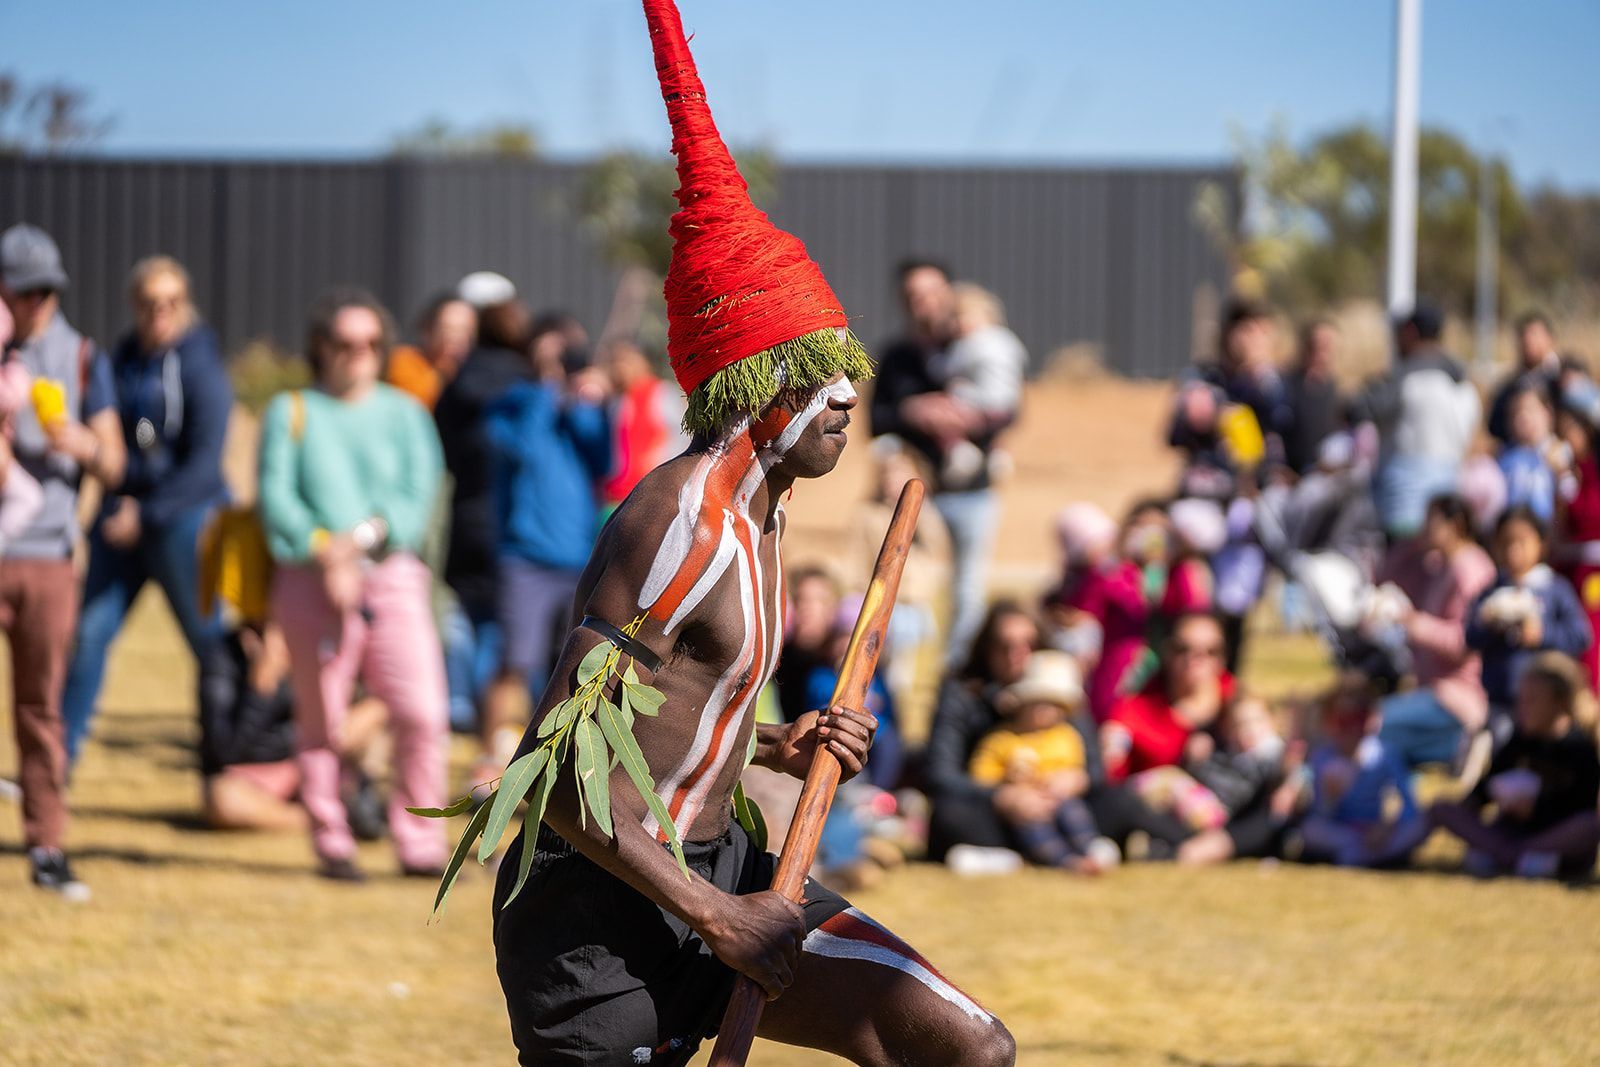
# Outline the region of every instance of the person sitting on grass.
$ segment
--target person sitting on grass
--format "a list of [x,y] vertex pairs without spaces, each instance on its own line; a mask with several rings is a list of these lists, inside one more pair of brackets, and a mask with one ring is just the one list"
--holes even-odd
[[1084,739],[1068,720],[1084,699],[1079,667],[1069,655],[1055,650],[1041,650],[1029,657],[1020,679],[1003,689],[996,702],[1003,722],[982,738],[969,766],[972,779],[985,786],[1017,785],[1045,795],[1047,817],[1018,819],[1013,812],[1005,816],[1028,857],[1037,863],[1085,874],[1096,874],[1120,862],[1120,853],[1112,842],[1099,835],[1093,816],[1084,801],[1090,785]]
[[1490,702],[1490,727],[1501,741],[1509,733],[1519,677],[1540,650],[1558,651],[1574,658],[1583,656],[1593,641],[1589,621],[1570,583],[1544,564],[1545,530],[1534,513],[1525,506],[1508,508],[1495,527],[1494,546],[1499,572],[1495,583],[1479,596],[1468,616],[1466,643],[1483,654],[1483,684]]
[[[1443,828],[1467,843],[1466,871],[1484,877],[1510,872],[1527,878],[1581,878],[1593,872],[1600,843],[1600,752],[1596,745],[1596,708],[1577,662],[1559,653],[1539,653],[1522,674],[1518,689],[1515,730],[1476,787],[1462,801],[1436,803],[1428,813],[1428,826]],[[1493,822],[1484,821],[1484,811],[1491,803],[1497,811]]]
[[[1298,828],[1303,845],[1300,858],[1307,862],[1323,862],[1350,867],[1388,867],[1404,861],[1419,840],[1416,831],[1423,819],[1413,792],[1407,767],[1377,735],[1378,709],[1364,687],[1347,685],[1339,687],[1321,709],[1320,736],[1309,757],[1310,809]],[[1391,819],[1385,813],[1390,800],[1398,800],[1398,815]]]
[[1196,784],[1212,796],[1225,814],[1221,825],[1248,807],[1268,787],[1282,777],[1285,764],[1292,754],[1274,719],[1273,711],[1266,701],[1246,692],[1237,696],[1224,708],[1212,731],[1198,731],[1190,737],[1185,753],[1184,769]]

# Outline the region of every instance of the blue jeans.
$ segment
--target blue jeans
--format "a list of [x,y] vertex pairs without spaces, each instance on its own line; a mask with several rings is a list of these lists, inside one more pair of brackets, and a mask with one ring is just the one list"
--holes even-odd
[[450,723],[453,730],[464,733],[473,733],[479,728],[479,708],[484,695],[499,669],[502,653],[501,628],[492,610],[485,616],[474,617],[459,601],[452,598],[451,606],[441,622],[441,636],[444,648],[450,703]]
[[1455,491],[1459,480],[1459,465],[1446,460],[1423,457],[1390,456],[1382,461],[1376,473],[1373,487],[1375,502],[1384,531],[1394,538],[1409,537],[1420,531],[1426,515],[1427,504],[1436,496]]
[[970,644],[981,627],[987,604],[987,571],[998,514],[998,498],[991,488],[961,492],[946,492],[933,495],[932,500],[950,531],[953,553],[953,614],[950,632],[946,645],[946,663],[952,666],[960,664],[970,652]]
[[126,551],[106,544],[97,525],[89,537],[89,563],[75,641],[62,699],[68,761],[74,763],[93,721],[108,652],[134,599],[148,580],[154,580],[162,589],[192,653],[200,660],[220,631],[217,615],[202,616],[199,605],[197,543],[200,531],[212,512],[210,505],[180,511],[168,525],[143,527],[138,544]]
[[1381,704],[1380,740],[1408,769],[1429,763],[1452,764],[1458,753],[1464,732],[1459,720],[1441,704],[1431,690],[1420,688],[1384,699]]

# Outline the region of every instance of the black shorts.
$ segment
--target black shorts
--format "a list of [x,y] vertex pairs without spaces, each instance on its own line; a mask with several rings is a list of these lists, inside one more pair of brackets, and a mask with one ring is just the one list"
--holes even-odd
[[[541,828],[533,870],[522,892],[509,907],[501,907],[515,882],[524,837],[520,834],[501,864],[495,893],[494,937],[499,975],[521,1064],[686,1064],[704,1037],[714,1034],[730,996],[735,976],[685,924],[580,854],[546,828]],[[777,857],[757,849],[745,830],[732,823],[720,838],[683,845],[690,868],[722,890],[739,895],[770,889]],[[808,879],[804,892],[805,921],[808,932],[850,906],[842,897]]]

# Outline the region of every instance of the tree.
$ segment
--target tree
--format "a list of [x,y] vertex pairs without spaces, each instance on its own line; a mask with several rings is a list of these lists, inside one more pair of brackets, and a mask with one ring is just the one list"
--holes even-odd
[[404,157],[533,159],[538,155],[538,137],[533,127],[524,123],[507,121],[490,123],[476,128],[457,127],[444,118],[434,117],[424,121],[411,131],[396,135],[391,144],[390,155]]
[[92,115],[89,107],[90,93],[61,81],[43,83],[29,87],[13,72],[0,72],[0,155],[59,154],[85,149],[102,140],[115,124],[110,117]]
[[[646,157],[634,152],[608,154],[589,167],[578,183],[572,205],[594,237],[607,261],[622,270],[612,310],[601,337],[630,336],[658,348],[664,339],[664,311],[660,289],[670,262],[672,243],[667,227],[678,206],[674,194],[679,184],[674,162],[669,157]],[[739,167],[758,206],[775,190],[775,166],[770,154],[760,149],[739,154]]]
[[[1236,268],[1259,276],[1267,295],[1292,311],[1308,311],[1353,298],[1378,296],[1384,287],[1389,191],[1389,150],[1387,140],[1371,127],[1355,125],[1325,133],[1302,145],[1294,144],[1280,124],[1258,141],[1239,138],[1239,154],[1247,191],[1243,233],[1224,234],[1214,191],[1196,205],[1201,223],[1221,238]],[[1419,191],[1418,290],[1440,300],[1450,311],[1465,312],[1473,306],[1478,194],[1485,173],[1473,151],[1447,130],[1425,129],[1419,134],[1418,159]],[[1525,225],[1523,201],[1505,164],[1496,162],[1487,169],[1497,204],[1501,242],[1514,241]],[[1502,263],[1502,300],[1524,288],[1515,263]]]

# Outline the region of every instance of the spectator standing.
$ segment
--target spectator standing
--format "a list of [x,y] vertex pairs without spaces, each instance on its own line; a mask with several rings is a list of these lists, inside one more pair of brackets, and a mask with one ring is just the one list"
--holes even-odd
[[441,466],[439,441],[423,409],[412,398],[379,381],[392,336],[390,317],[372,296],[357,290],[340,290],[322,297],[312,308],[307,347],[317,388],[280,394],[264,415],[260,478],[262,520],[277,567],[270,608],[288,643],[295,711],[297,759],[321,874],[335,880],[361,881],[354,859],[355,844],[341,796],[340,738],[357,680],[388,706],[396,766],[387,816],[403,872],[436,878],[443,870],[446,846],[441,824],[410,814],[406,808],[439,806],[444,793],[447,698],[441,650],[429,602],[431,576],[417,554],[437,492]]
[[1506,404],[1510,437],[1500,454],[1498,462],[1506,484],[1508,506],[1527,506],[1547,526],[1555,518],[1556,466],[1563,465],[1553,451],[1556,445],[1553,435],[1553,414],[1547,390],[1528,386],[1514,394]]
[[1375,423],[1380,436],[1380,455],[1374,481],[1374,493],[1384,531],[1396,538],[1411,536],[1421,527],[1428,502],[1438,494],[1456,490],[1459,471],[1477,431],[1480,414],[1479,396],[1460,363],[1441,349],[1442,316],[1432,304],[1422,302],[1396,326],[1399,365],[1368,388],[1352,404],[1352,421]]
[[[537,380],[516,382],[486,408],[485,433],[490,449],[498,565],[497,617],[503,645],[499,672],[486,700],[484,732],[487,760],[496,772],[508,763],[526,726],[523,709],[530,686],[542,692],[560,638],[570,627],[574,596],[601,525],[598,486],[612,465],[612,432],[606,408],[610,387],[605,373],[589,367],[568,375],[560,358],[540,361]],[[559,326],[535,335],[530,347],[536,359],[550,337],[560,338]]]
[[1557,349],[1553,330],[1547,316],[1541,311],[1529,311],[1518,317],[1516,325],[1518,348],[1518,367],[1497,388],[1491,405],[1488,422],[1489,433],[1502,443],[1510,443],[1512,439],[1510,403],[1517,394],[1530,388],[1542,392],[1553,405],[1557,399],[1557,386],[1562,372],[1561,359]]
[[[1252,301],[1233,301],[1224,311],[1218,347],[1218,362],[1200,366],[1179,393],[1179,402],[1167,440],[1170,445],[1191,454],[1205,453],[1211,445],[1211,434],[1226,434],[1226,421],[1220,417],[1214,425],[1202,418],[1206,406],[1195,404],[1191,394],[1205,390],[1212,393],[1219,417],[1231,406],[1249,409],[1261,436],[1261,459],[1282,463],[1286,438],[1294,421],[1293,399],[1271,358],[1278,336],[1269,308]],[[1236,466],[1253,466],[1239,456],[1233,456]]]
[[1344,428],[1344,402],[1336,377],[1339,336],[1337,328],[1327,319],[1313,319],[1302,327],[1297,365],[1284,380],[1289,417],[1283,431],[1284,461],[1295,474],[1303,475],[1317,468],[1324,442]]
[[155,256],[140,261],[131,272],[129,289],[136,327],[120,341],[111,358],[121,433],[127,457],[125,477],[116,493],[107,493],[89,537],[89,561],[75,646],[63,697],[68,763],[75,763],[93,721],[108,653],[135,598],[148,580],[159,584],[197,663],[203,661],[218,632],[214,615],[200,611],[197,547],[202,529],[227,496],[220,463],[234,398],[215,334],[198,319],[186,270],[169,256]]
[[0,625],[10,642],[14,730],[18,752],[25,843],[34,884],[78,900],[88,896],[62,850],[67,814],[65,791],[66,764],[60,699],[78,610],[78,585],[71,558],[78,533],[76,517],[80,477],[86,473],[111,490],[120,484],[126,461],[109,361],[94,343],[74,330],[60,310],[60,294],[69,284],[56,244],[42,229],[19,223],[0,234],[0,294],[13,320],[13,332],[4,352],[4,363],[21,365],[34,379],[34,404],[14,412],[13,456],[42,487],[42,503],[29,525],[6,545],[0,557]]
[[477,310],[453,291],[435,297],[428,304],[419,323],[419,347],[397,345],[386,368],[385,381],[413,396],[429,411],[434,409],[445,386],[453,380],[476,341]]
[[1379,583],[1392,583],[1404,596],[1398,620],[1411,655],[1416,687],[1386,699],[1382,704],[1380,737],[1388,751],[1410,770],[1424,763],[1453,763],[1460,753],[1463,740],[1481,730],[1487,721],[1488,702],[1483,689],[1479,654],[1467,644],[1466,629],[1473,603],[1494,580],[1495,568],[1487,553],[1473,540],[1473,515],[1463,498],[1446,493],[1430,502],[1422,531],[1418,537],[1393,546],[1376,576]]
[[686,402],[677,386],[660,378],[639,346],[628,340],[616,340],[603,344],[597,366],[608,376],[614,400],[611,417],[614,430],[613,465],[601,493],[607,513],[617,508],[648,471],[687,448],[688,438],[681,428]]
[[[875,436],[895,435],[919,453],[936,472],[930,498],[950,531],[953,551],[954,618],[946,643],[946,661],[953,666],[970,645],[984,615],[988,562],[999,507],[987,460],[978,464],[969,478],[951,478],[942,465],[950,444],[960,437],[988,457],[1002,431],[1015,420],[1017,410],[981,410],[957,398],[952,389],[948,350],[957,337],[956,299],[949,272],[940,264],[918,259],[903,265],[900,272],[901,296],[910,327],[909,334],[886,347],[880,359],[871,408],[872,431]],[[977,346],[963,360],[972,366],[1005,367],[1015,354],[1011,347],[988,349],[977,334],[967,339]],[[1021,367],[1014,369],[1020,382]]]
[[485,429],[486,408],[512,385],[530,378],[530,364],[525,352],[531,315],[509,280],[491,272],[479,272],[464,278],[457,292],[479,312],[477,344],[454,379],[443,389],[434,412],[445,464],[452,481],[448,545],[443,577],[456,598],[445,623],[451,661],[458,664],[453,701],[470,706],[481,703],[499,667],[502,649],[497,617],[498,543],[492,475],[492,453]]

